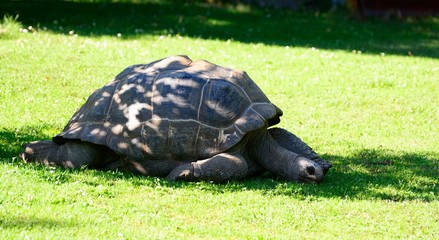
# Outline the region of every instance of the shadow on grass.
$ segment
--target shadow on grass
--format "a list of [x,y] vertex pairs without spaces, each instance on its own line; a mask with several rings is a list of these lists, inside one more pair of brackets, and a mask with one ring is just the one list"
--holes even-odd
[[[191,188],[219,194],[227,192],[244,191],[257,191],[267,195],[283,195],[301,199],[337,198],[366,200],[375,199],[379,200],[402,201],[407,200],[430,201],[439,200],[439,180],[437,176],[439,172],[439,153],[419,153],[397,152],[387,149],[361,149],[349,156],[341,156],[323,155],[323,157],[331,161],[333,165],[323,182],[317,185],[291,183],[276,179],[268,174],[257,178],[221,184],[177,182],[171,182],[158,178],[137,176],[127,173],[92,170],[85,170],[87,174],[92,174],[99,183],[89,182],[84,183],[93,186],[107,183],[110,185],[119,180],[124,180],[135,186],[144,186],[174,188]],[[52,136],[44,135],[44,130],[51,126],[34,126],[15,130],[0,129],[0,163],[17,165],[39,171],[46,172],[47,166],[25,165],[16,157],[19,152],[23,143],[41,139],[48,139]],[[55,171],[49,171],[45,174],[38,174],[42,180],[59,184],[67,183],[81,170],[65,170],[59,169]]]
[[439,58],[439,26],[437,18],[430,18],[413,20],[387,21],[376,19],[365,21],[353,19],[345,14],[319,14],[308,12],[295,12],[278,10],[241,8],[235,7],[219,7],[206,4],[169,1],[139,1],[140,3],[112,3],[108,1],[80,2],[50,1],[1,1],[0,6],[0,15],[19,15],[19,19],[25,27],[29,26],[62,34],[68,34],[71,30],[82,36],[115,36],[120,32],[122,39],[139,38],[145,35],[179,35],[207,39],[233,40],[246,43],[263,43],[269,45],[310,47],[350,51],[359,50],[365,53],[378,54],[382,52],[387,54],[410,55]]
[[[205,185],[199,187],[219,192],[251,190],[259,191],[267,195],[286,195],[294,198],[310,200],[324,198],[371,200],[405,201],[406,200],[431,201],[439,199],[439,180],[437,176],[439,172],[439,153],[417,153],[397,152],[387,149],[361,149],[349,156],[339,156],[323,155],[324,158],[332,162],[333,166],[328,173],[323,182],[317,185],[291,183],[276,179],[269,175],[234,183]],[[176,183],[168,183],[173,187]],[[185,185],[186,183],[177,183]]]
[[51,229],[55,228],[66,227],[71,227],[63,221],[58,221],[54,219],[38,218],[34,217],[34,216],[30,218],[25,217],[19,218],[11,218],[10,216],[6,216],[4,217],[0,216],[0,227],[6,229],[10,229],[15,228],[20,229],[41,228]]

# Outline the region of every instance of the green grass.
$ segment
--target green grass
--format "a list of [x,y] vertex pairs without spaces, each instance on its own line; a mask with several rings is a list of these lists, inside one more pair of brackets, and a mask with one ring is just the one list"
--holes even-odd
[[[212,6],[200,4],[178,4],[167,1],[149,1],[145,3],[103,3],[69,2],[37,3],[0,2],[0,79],[0,239],[300,239],[439,239],[439,130],[439,18],[432,18],[383,21],[379,19],[357,20],[342,14],[322,14],[253,9],[245,6]],[[273,102],[284,110],[281,125],[298,135],[334,165],[323,182],[317,186],[284,182],[267,176],[261,178],[223,184],[167,182],[163,179],[139,177],[121,173],[90,170],[69,171],[25,164],[16,157],[23,143],[41,139],[49,139],[61,130],[74,112],[96,88],[103,86],[128,65],[148,62],[174,54],[186,54],[195,59],[203,58],[221,65],[246,70]]]

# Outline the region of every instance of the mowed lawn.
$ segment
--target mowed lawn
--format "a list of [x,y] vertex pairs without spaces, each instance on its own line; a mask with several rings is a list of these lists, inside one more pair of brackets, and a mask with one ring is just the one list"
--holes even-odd
[[[346,13],[293,12],[251,8],[247,6],[211,5],[199,3],[184,4],[179,1],[146,1],[140,3],[34,2],[0,2],[0,239],[335,239],[439,239],[439,18],[391,20],[352,18]],[[17,156],[24,142],[50,138],[61,131],[72,115],[95,89],[102,87],[127,66],[152,61],[176,54],[185,54],[194,59],[205,59],[220,65],[245,70],[273,102],[285,112],[280,125],[298,135],[334,166],[319,185],[300,184],[282,181],[267,174],[260,178],[221,184],[169,182],[159,178],[134,176],[130,174],[83,169],[72,171],[25,164]]]

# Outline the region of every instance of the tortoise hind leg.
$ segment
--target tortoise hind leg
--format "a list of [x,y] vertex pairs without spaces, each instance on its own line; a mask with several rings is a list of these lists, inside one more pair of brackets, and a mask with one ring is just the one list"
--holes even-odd
[[222,182],[229,180],[242,179],[247,175],[247,163],[242,155],[238,154],[221,153],[210,158],[180,165],[172,170],[167,177],[168,180],[177,180],[194,181],[201,180],[205,181]]
[[313,161],[319,165],[322,169],[325,175],[332,166],[329,162],[323,159],[310,147],[298,137],[290,132],[282,128],[270,128],[268,130],[271,136],[277,141],[279,145],[288,150],[307,158]]
[[98,146],[90,143],[78,141],[69,141],[61,145],[45,140],[47,141],[37,141],[29,143],[23,145],[24,149],[25,150],[18,155],[26,162],[38,162],[47,165],[54,165],[73,169],[80,168],[81,166],[98,164],[101,159],[101,152]]

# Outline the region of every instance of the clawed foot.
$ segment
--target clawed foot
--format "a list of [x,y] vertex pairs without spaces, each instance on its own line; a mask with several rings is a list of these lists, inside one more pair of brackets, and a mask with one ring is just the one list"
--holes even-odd
[[194,166],[190,163],[185,163],[187,164],[183,164],[175,168],[170,172],[166,178],[167,180],[174,181],[193,181],[195,180],[194,171]]

